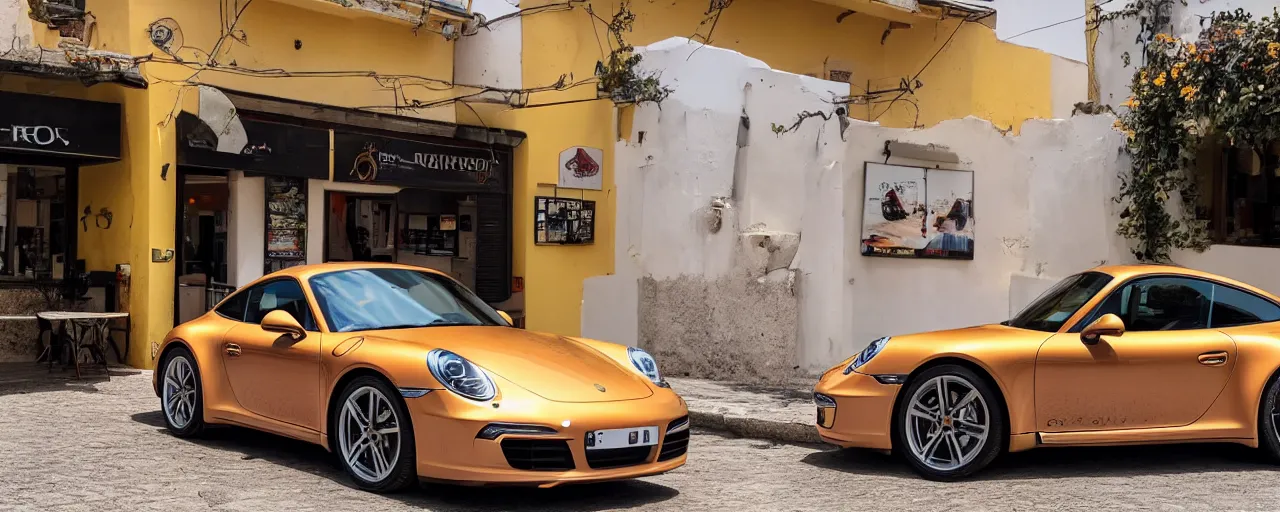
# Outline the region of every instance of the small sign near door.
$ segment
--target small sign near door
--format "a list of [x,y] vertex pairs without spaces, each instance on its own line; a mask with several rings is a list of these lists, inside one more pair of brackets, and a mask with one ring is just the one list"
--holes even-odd
[[602,190],[602,167],[605,155],[601,149],[575,146],[562,151],[559,157],[559,174],[558,187],[563,188]]
[[266,178],[266,237],[265,272],[269,273],[285,268],[306,263],[306,207],[306,179],[272,176]]

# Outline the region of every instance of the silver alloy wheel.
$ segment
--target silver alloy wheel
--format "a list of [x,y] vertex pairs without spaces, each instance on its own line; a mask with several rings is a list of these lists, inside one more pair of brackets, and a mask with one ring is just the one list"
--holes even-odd
[[171,357],[165,370],[162,398],[164,413],[172,426],[178,429],[185,428],[191,421],[194,415],[197,389],[197,385],[195,373],[188,359],[183,355]]
[[942,375],[931,379],[918,387],[908,403],[903,425],[912,456],[929,468],[940,471],[951,471],[962,467],[974,460],[982,450],[987,440],[991,419],[990,411],[982,395],[971,382],[961,377],[953,375]]
[[353,472],[362,479],[372,483],[380,482],[388,477],[396,466],[400,452],[400,423],[393,405],[382,392],[372,386],[364,386],[353,392],[346,400],[342,408],[338,424],[338,436],[341,455]]

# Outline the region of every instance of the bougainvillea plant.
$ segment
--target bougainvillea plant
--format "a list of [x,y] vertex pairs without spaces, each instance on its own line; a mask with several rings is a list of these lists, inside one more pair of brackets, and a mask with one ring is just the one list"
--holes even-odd
[[[1196,219],[1195,157],[1202,140],[1209,136],[1235,147],[1251,149],[1261,154],[1280,134],[1280,15],[1275,14],[1256,20],[1243,10],[1213,14],[1195,41],[1185,41],[1160,33],[1146,46],[1144,65],[1136,71],[1131,86],[1133,96],[1123,104],[1129,109],[1115,124],[1127,137],[1133,168],[1123,176],[1118,202],[1124,206],[1118,233],[1138,243],[1133,253],[1141,260],[1168,261],[1172,249],[1204,250],[1210,245],[1205,221]],[[1167,207],[1178,207],[1173,215]]]

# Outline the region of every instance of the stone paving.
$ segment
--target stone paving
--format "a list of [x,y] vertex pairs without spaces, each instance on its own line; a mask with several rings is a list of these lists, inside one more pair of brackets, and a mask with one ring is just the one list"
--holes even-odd
[[812,400],[812,387],[816,381],[796,380],[782,386],[756,386],[686,378],[668,378],[672,388],[686,399],[694,426],[729,432],[740,436],[767,440],[800,443],[820,443],[815,426],[816,409]]
[[[520,510],[594,511],[635,509],[661,511],[793,511],[1040,510],[1063,511],[1130,510],[1280,510],[1279,472],[1250,449],[1228,445],[1165,446],[1134,448],[1043,449],[1005,457],[974,479],[948,484],[922,481],[891,457],[865,451],[841,451],[817,445],[775,443],[695,429],[688,465],[667,474],[635,481],[548,489],[470,488],[430,485],[387,497],[354,490],[328,453],[319,447],[237,428],[214,428],[205,439],[190,441],[174,438],[164,430],[148,372],[118,369],[109,383],[98,377],[79,382],[58,376],[20,382],[8,366],[0,365],[0,511],[177,511],[420,510],[443,511]],[[691,384],[676,385],[692,395],[700,394]]]

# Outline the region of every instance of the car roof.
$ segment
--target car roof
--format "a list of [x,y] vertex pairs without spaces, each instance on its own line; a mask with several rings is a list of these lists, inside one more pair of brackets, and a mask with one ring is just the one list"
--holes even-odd
[[448,277],[446,274],[433,269],[403,264],[376,262],[331,262],[327,263],[300,265],[283,269],[264,276],[254,282],[281,277],[292,277],[305,281],[316,275],[335,271],[367,269],[399,269],[426,272]]
[[1215,281],[1265,297],[1275,302],[1280,302],[1280,297],[1248,284],[1219,275],[1175,265],[1161,264],[1133,264],[1131,265],[1109,265],[1096,267],[1089,270],[1105,273],[1121,280],[1125,280],[1150,275],[1170,275],[1191,277]]

